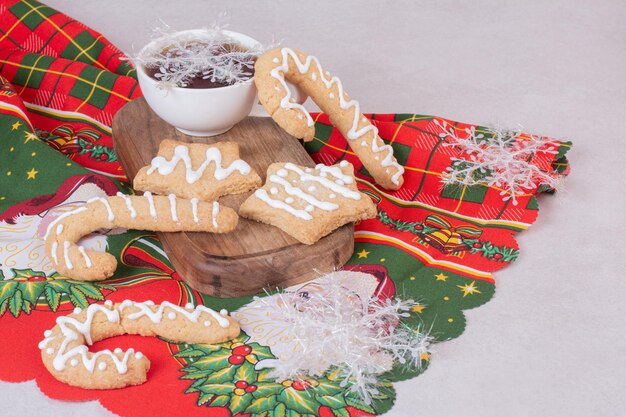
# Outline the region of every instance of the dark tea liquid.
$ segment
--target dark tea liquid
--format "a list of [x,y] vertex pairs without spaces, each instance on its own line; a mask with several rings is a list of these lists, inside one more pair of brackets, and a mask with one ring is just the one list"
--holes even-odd
[[[206,68],[199,71],[192,76],[186,79],[186,84],[183,88],[201,89],[226,87],[232,85],[232,82],[215,77],[211,68]],[[224,56],[225,61],[229,59],[227,55],[233,52],[246,53],[248,49],[239,44],[233,43],[225,43],[211,50],[211,54],[217,57]],[[257,60],[255,55],[251,54],[245,57],[247,61],[252,63],[249,65],[243,65],[242,71],[240,79],[244,81],[248,80],[254,76],[254,62]],[[160,72],[160,67],[157,66],[145,68],[148,75],[155,80],[160,80],[155,75]],[[180,57],[187,54],[181,51],[172,52],[169,48],[164,48],[161,53],[165,55],[169,52],[174,56]],[[189,50],[200,48],[208,45],[201,42],[194,42],[189,44]]]

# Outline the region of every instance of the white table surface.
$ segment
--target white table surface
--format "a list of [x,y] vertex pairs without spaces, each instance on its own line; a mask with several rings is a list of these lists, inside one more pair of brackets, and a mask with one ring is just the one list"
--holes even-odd
[[[429,370],[416,379],[396,384],[397,402],[388,417],[515,416],[623,416],[626,412],[626,338],[625,334],[626,222],[624,173],[626,102],[626,3],[621,1],[424,1],[310,2],[278,1],[150,0],[47,0],[50,4],[101,32],[125,51],[143,46],[160,17],[179,30],[209,25],[220,11],[230,12],[230,27],[266,42],[274,38],[314,54],[334,73],[340,75],[351,95],[359,99],[365,111],[436,114],[461,121],[508,126],[521,125],[529,131],[575,141],[569,156],[573,169],[563,192],[540,198],[541,211],[537,223],[517,237],[522,251],[518,261],[496,274],[497,292],[488,304],[467,312],[467,330],[457,339],[437,345]],[[20,384],[0,383],[1,416],[112,416],[97,403],[66,403],[47,399],[32,381]]]

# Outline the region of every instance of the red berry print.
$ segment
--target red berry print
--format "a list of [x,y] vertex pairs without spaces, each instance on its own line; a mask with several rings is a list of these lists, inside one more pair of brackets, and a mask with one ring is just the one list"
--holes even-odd
[[34,282],[41,281],[46,281],[46,277],[44,276],[33,276],[29,278],[28,281],[36,281]]
[[235,383],[236,388],[239,388],[244,389],[249,388],[248,383],[246,381],[240,380]]
[[250,385],[246,387],[245,390],[246,393],[251,393],[257,390],[257,386],[255,385]]
[[252,351],[252,349],[250,346],[246,345],[240,345],[242,346],[235,347],[232,351],[234,355],[238,355],[245,356],[249,355]]
[[304,380],[299,380],[293,382],[292,386],[295,390],[300,391],[304,390],[310,387],[311,385],[310,383]]
[[233,365],[238,365],[242,364],[245,360],[245,357],[241,355],[233,354],[235,355],[231,355],[228,359],[229,363]]

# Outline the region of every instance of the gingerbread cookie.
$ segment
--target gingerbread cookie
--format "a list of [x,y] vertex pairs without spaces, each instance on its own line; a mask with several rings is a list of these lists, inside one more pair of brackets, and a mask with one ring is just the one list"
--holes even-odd
[[397,190],[402,186],[404,169],[397,161],[393,154],[393,147],[386,145],[378,135],[378,129],[360,113],[360,104],[347,95],[340,80],[323,70],[317,58],[289,48],[277,48],[268,51],[259,57],[255,65],[255,83],[257,87],[259,100],[275,121],[290,134],[306,141],[312,140],[315,133],[314,122],[307,110],[292,99],[291,92],[286,83],[286,79],[302,88],[329,117],[331,121],[348,141],[351,148],[378,184],[388,189]]
[[241,216],[278,227],[304,244],[312,244],[342,225],[353,221],[375,217],[377,212],[375,205],[368,196],[358,191],[354,177],[352,165],[345,160],[334,166],[317,165],[314,169],[298,166],[291,163],[274,163],[268,167],[267,180],[264,186],[253,193],[240,207],[239,212]]
[[49,224],[45,237],[46,254],[53,262],[58,273],[66,277],[87,281],[103,280],[113,275],[117,265],[116,257],[106,252],[87,251],[76,243],[82,237],[97,230],[119,228],[172,232],[179,231],[197,231],[217,233],[225,233],[234,230],[238,221],[238,216],[231,208],[221,206],[216,202],[208,203],[199,201],[195,198],[190,200],[177,200],[176,195],[162,196],[153,196],[148,192],[141,196],[130,196],[119,193],[115,197],[97,198],[90,200],[84,205],[60,216]]
[[93,304],[83,311],[79,307],[70,315],[57,318],[56,326],[44,333],[45,338],[39,345],[44,365],[55,378],[70,385],[90,389],[108,389],[119,388],[144,383],[151,363],[143,354],[131,348],[124,352],[120,349],[90,352],[87,346],[110,337],[127,334],[133,334],[147,336],[160,336],[176,342],[185,343],[220,343],[237,337],[240,332],[239,324],[224,310],[218,313],[211,309],[201,305],[194,307],[191,303],[183,307],[167,302],[157,305],[150,301],[138,302],[127,300],[114,306],[110,300],[103,305]]
[[158,156],[152,160],[150,165],[140,169],[134,179],[133,185],[136,190],[147,191],[165,195],[171,193],[183,198],[195,198],[206,201],[213,201],[226,194],[233,194],[245,192],[260,186],[262,182],[258,174],[244,161],[239,158],[239,147],[237,143],[231,142],[222,142],[210,145],[201,143],[191,144],[169,140],[160,142]]

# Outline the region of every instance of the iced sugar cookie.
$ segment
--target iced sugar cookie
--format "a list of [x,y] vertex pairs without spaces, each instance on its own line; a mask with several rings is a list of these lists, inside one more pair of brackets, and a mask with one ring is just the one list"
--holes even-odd
[[131,196],[120,193],[116,196],[89,200],[86,204],[55,219],[48,227],[44,240],[47,254],[52,261],[57,272],[66,277],[86,281],[102,280],[112,276],[118,264],[114,256],[105,252],[87,251],[76,243],[84,236],[99,229],[122,228],[168,232],[183,231],[196,231],[218,233],[226,233],[234,230],[239,219],[235,211],[216,202],[202,202],[195,198],[190,200],[178,199],[173,193],[168,196],[154,196],[148,192],[141,196]]
[[246,162],[239,158],[239,145],[233,142],[222,142],[212,145],[199,143],[192,144],[169,140],[163,140],[159,146],[158,156],[152,159],[151,164],[140,169],[134,179],[133,185],[136,190],[149,191],[158,194],[166,195],[172,193],[182,198],[197,198],[204,201],[213,201],[224,195],[242,193],[258,187],[262,184],[261,179],[254,169]]
[[313,168],[308,168],[289,163],[274,163],[268,167],[266,184],[257,190],[240,206],[239,214],[244,217],[276,226],[303,243],[312,244],[342,225],[353,221],[375,217],[377,212],[376,207],[368,196],[358,191],[353,173],[353,166],[344,160],[341,164],[330,167],[320,164]]
[[329,117],[331,121],[348,141],[351,148],[379,185],[388,189],[397,190],[402,186],[404,168],[399,164],[394,156],[392,147],[384,143],[378,135],[378,129],[361,113],[359,103],[348,96],[339,78],[333,76],[323,69],[317,58],[289,48],[278,48],[267,51],[259,57],[255,65],[255,82],[260,102],[276,122],[290,134],[306,141],[312,140],[315,133],[314,122],[307,110],[293,100],[285,79],[301,87]]
[[218,312],[201,305],[195,307],[190,304],[183,307],[167,302],[156,305],[152,302],[136,302],[128,300],[116,305],[107,300],[104,305],[93,304],[84,310],[78,308],[70,315],[58,317],[55,326],[44,333],[44,338],[39,345],[44,365],[55,378],[70,385],[90,389],[112,389],[141,384],[146,381],[147,373],[150,367],[150,361],[141,353],[131,348],[126,351],[119,349],[90,352],[88,346],[96,342],[110,337],[128,334],[164,337],[175,342],[186,343],[219,343],[238,337],[240,330],[238,323],[224,310]]

